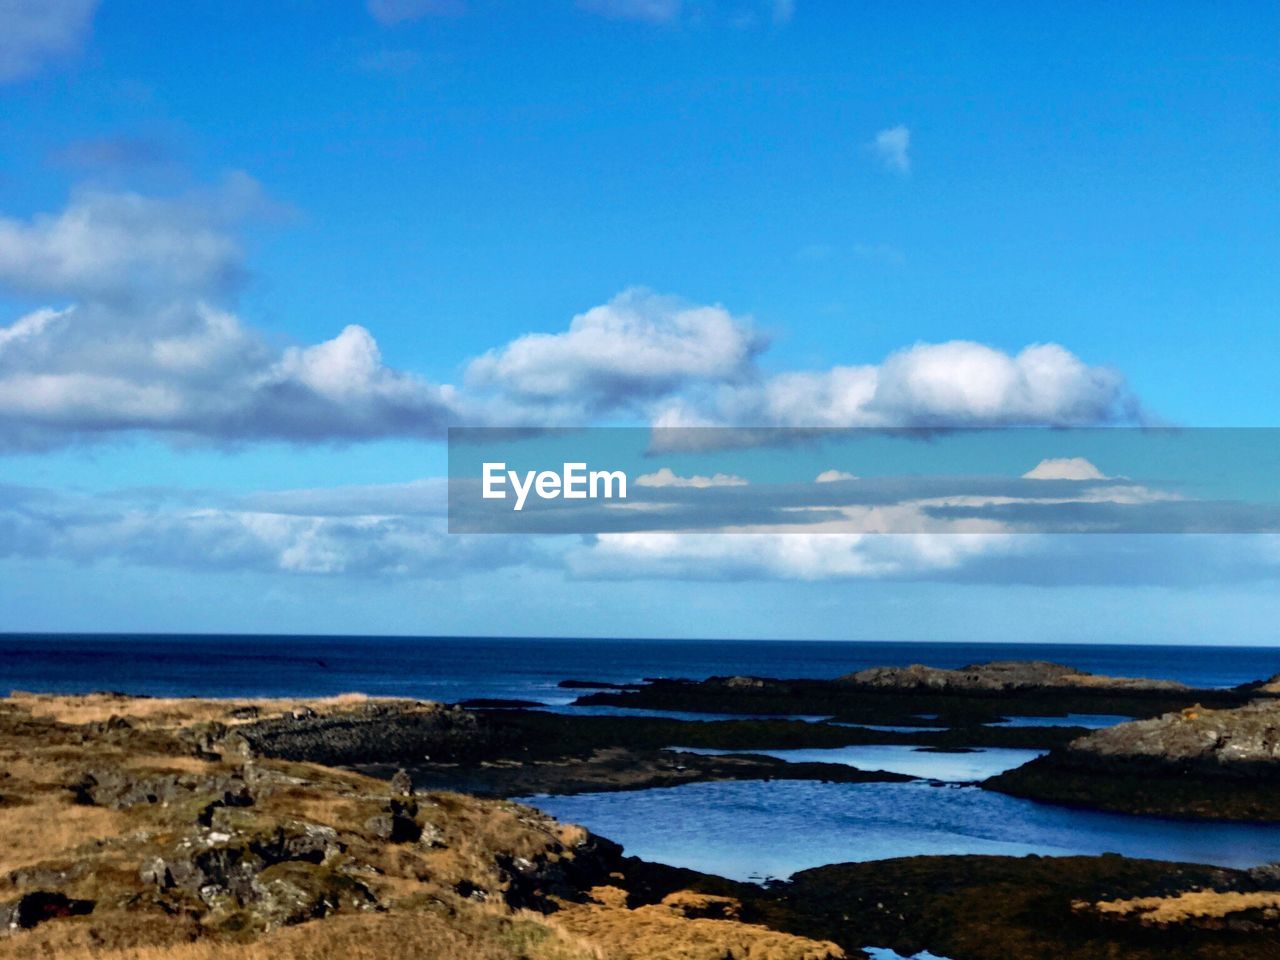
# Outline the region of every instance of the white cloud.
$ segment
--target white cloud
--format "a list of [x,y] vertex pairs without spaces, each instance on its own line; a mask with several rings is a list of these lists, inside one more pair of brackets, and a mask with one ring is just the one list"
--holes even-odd
[[682,0],[578,0],[578,6],[583,10],[613,19],[627,20],[651,23],[668,23],[679,17],[682,9]]
[[366,8],[371,16],[379,23],[385,26],[389,26],[430,16],[455,16],[465,12],[466,6],[464,0],[367,0]]
[[13,81],[34,74],[49,62],[69,56],[79,50],[88,34],[99,0],[0,0],[0,83]]
[[704,488],[747,485],[749,481],[739,476],[722,473],[717,473],[711,476],[695,475],[688,477],[678,476],[670,467],[664,467],[653,473],[643,474],[635,479],[636,486],[660,488],[666,487],[675,488]]
[[815,482],[820,483],[827,483],[860,479],[855,475],[848,472],[836,469],[829,469],[822,472],[815,478]]
[[1105,480],[1110,478],[1105,475],[1088,459],[1080,457],[1071,458],[1047,458],[1042,460],[1032,469],[1021,476],[1026,479],[1057,480]]
[[811,581],[923,576],[957,568],[973,557],[1020,550],[1032,540],[1016,536],[976,534],[899,534],[895,535],[804,533],[739,533],[735,534],[654,532],[602,534],[591,543],[571,550],[566,559],[570,574],[585,579],[761,580],[766,579]]
[[578,416],[632,410],[639,403],[700,382],[731,382],[749,373],[751,362],[766,343],[748,319],[735,317],[720,305],[700,306],[638,288],[625,291],[607,302],[573,318],[567,331],[557,334],[531,333],[473,360],[466,371],[469,386],[494,389],[517,398],[521,405],[538,404],[565,405]]
[[35,216],[31,221],[0,220],[0,284],[73,300],[73,306],[35,311],[0,329],[0,447],[42,447],[111,433],[144,430],[220,443],[267,437],[295,440],[357,439],[388,434],[438,436],[451,412],[452,391],[382,365],[376,343],[366,329],[353,323],[331,340],[308,346],[277,348],[216,302],[227,299],[241,270],[241,252],[227,227],[257,201],[257,185],[234,177],[223,189],[201,197],[162,201],[133,194],[81,193],[60,214]]
[[224,289],[238,277],[242,268],[242,252],[226,228],[262,201],[257,183],[242,175],[235,175],[210,195],[161,200],[132,193],[82,191],[59,214],[38,214],[26,222],[0,217],[0,282],[21,291],[71,297],[120,300],[190,293],[210,294]]
[[886,169],[904,176],[910,172],[911,164],[909,151],[910,145],[910,130],[904,124],[878,131],[871,145],[872,150]]
[[389,579],[418,578],[448,579],[473,571],[489,571],[538,558],[539,550],[531,538],[449,535],[442,516],[444,484],[430,482],[377,488],[355,488],[324,491],[280,491],[229,502],[174,506],[162,498],[156,503],[125,496],[89,497],[0,487],[0,556],[53,557],[84,563],[116,560],[135,565],[206,570],[233,570],[313,576],[340,575]]
[[1033,345],[1014,355],[966,340],[937,344],[919,344],[891,355],[879,365],[837,366],[824,371],[788,372],[722,389],[710,398],[673,397],[662,406],[657,419],[661,426],[854,427],[932,427],[1022,425],[1080,425],[1129,421],[1137,416],[1136,404],[1117,371],[1088,365],[1056,343]]
[[46,446],[127,431],[152,431],[180,439],[232,442],[268,438],[310,441],[439,435],[448,423],[507,425],[582,425],[622,418],[669,426],[807,427],[882,427],[1104,423],[1134,419],[1137,409],[1117,372],[1091,366],[1055,344],[1034,345],[1013,356],[977,343],[918,344],[874,364],[766,374],[757,361],[768,342],[752,321],[717,304],[696,304],[635,287],[577,316],[561,332],[525,334],[467,364],[464,389],[434,384],[384,364],[374,336],[358,316],[328,341],[280,348],[239,319],[232,303],[245,267],[235,231],[240,220],[269,208],[256,182],[240,174],[217,189],[171,199],[92,190],[76,193],[64,210],[25,219],[0,218],[0,286],[64,303],[32,312],[0,329],[0,446]]

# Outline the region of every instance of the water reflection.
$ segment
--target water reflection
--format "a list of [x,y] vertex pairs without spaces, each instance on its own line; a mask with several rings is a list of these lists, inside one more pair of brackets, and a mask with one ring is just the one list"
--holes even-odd
[[1229,823],[1192,823],[1078,810],[1032,802],[970,787],[921,782],[846,784],[780,780],[701,783],[651,790],[525,799],[560,819],[581,824],[624,845],[630,855],[740,879],[784,878],[795,871],[830,863],[935,854],[1092,855],[1115,851],[1126,856],[1240,867],[1280,861],[1280,827]]

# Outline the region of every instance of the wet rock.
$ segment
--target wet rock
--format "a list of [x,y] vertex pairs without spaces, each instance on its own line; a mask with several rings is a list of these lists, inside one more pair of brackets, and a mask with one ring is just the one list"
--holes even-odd
[[25,895],[15,900],[0,903],[0,933],[32,928],[48,920],[89,914],[93,909],[94,901],[73,899],[59,892],[37,891]]

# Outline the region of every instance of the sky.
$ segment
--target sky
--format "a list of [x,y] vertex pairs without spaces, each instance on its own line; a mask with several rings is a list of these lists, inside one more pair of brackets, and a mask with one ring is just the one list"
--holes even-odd
[[1280,55],[1275,4],[881,4],[810,0],[355,0],[146,4],[129,0],[0,0],[0,630],[283,632],[844,639],[1276,643],[1280,549],[1275,536],[859,534],[450,535],[443,496],[449,426],[1062,427],[1275,427],[1280,401]]

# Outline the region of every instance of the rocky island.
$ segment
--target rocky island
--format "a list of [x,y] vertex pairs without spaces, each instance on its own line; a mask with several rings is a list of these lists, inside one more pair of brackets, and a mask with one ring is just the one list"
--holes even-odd
[[1204,819],[1280,822],[1280,701],[1269,696],[1232,709],[1207,709],[1198,703],[1154,718],[1119,725],[1083,736],[1022,767],[999,775],[986,783],[989,788],[1034,799],[1136,813]]

